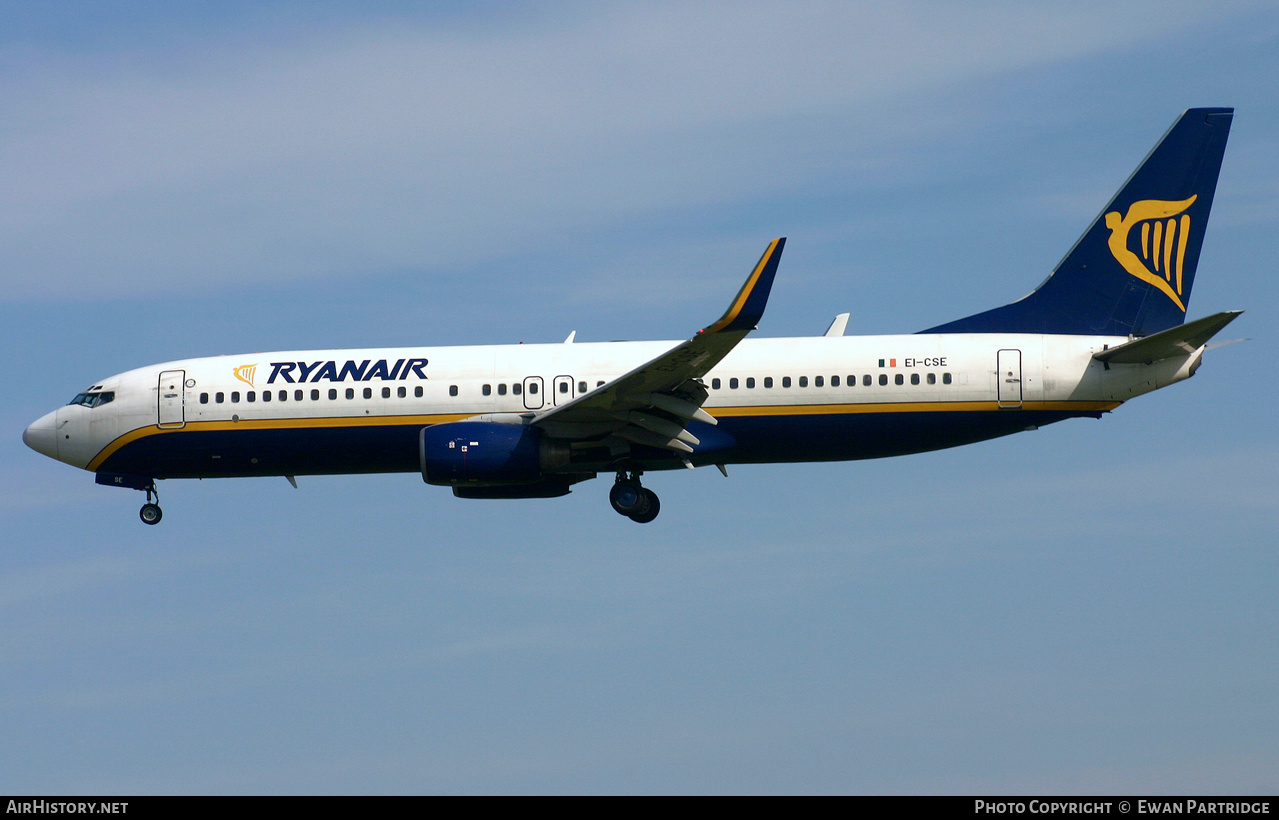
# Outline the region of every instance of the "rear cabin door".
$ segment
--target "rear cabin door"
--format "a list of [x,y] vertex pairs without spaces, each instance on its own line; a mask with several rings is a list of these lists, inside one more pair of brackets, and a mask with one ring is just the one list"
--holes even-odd
[[1003,408],[1020,408],[1022,404],[1022,374],[1021,351],[1016,349],[1000,349],[997,354],[998,360],[997,380],[998,386],[998,407]]
[[157,422],[159,428],[182,428],[185,423],[184,410],[185,370],[162,371],[159,375],[157,397]]

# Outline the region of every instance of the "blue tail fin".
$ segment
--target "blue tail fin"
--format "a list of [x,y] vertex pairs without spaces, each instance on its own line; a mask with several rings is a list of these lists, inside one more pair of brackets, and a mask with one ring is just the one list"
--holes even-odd
[[1092,335],[1145,336],[1183,323],[1233,114],[1233,108],[1202,108],[1185,111],[1045,281],[1033,293],[1016,302],[922,331],[926,333],[1015,332]]

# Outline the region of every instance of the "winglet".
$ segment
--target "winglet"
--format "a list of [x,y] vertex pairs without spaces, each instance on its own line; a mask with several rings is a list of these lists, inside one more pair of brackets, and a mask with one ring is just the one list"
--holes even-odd
[[724,315],[716,322],[705,329],[703,333],[715,333],[727,331],[749,331],[754,329],[763,315],[786,239],[782,237],[772,241]]

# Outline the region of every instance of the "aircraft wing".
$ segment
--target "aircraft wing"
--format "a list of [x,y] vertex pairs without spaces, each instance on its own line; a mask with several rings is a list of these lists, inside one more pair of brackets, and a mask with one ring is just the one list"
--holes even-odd
[[614,434],[634,443],[690,454],[699,440],[685,429],[692,418],[714,426],[718,421],[700,408],[709,394],[699,379],[718,363],[756,326],[763,314],[786,239],[779,238],[772,241],[722,318],[689,339],[620,377],[568,403],[537,414],[531,422],[556,438],[585,439]]

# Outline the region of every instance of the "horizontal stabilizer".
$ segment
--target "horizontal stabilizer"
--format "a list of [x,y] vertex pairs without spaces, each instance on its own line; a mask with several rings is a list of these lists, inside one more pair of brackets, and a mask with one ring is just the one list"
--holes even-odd
[[1150,335],[1094,354],[1093,358],[1107,363],[1118,364],[1129,364],[1146,363],[1168,358],[1190,355],[1202,347],[1218,332],[1240,315],[1244,311],[1228,311],[1209,316]]

